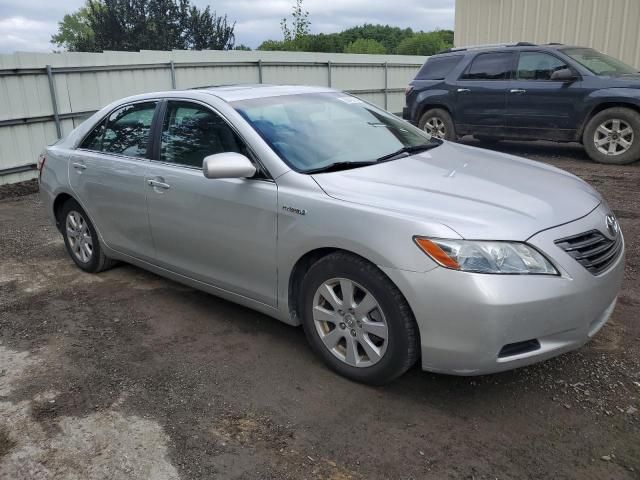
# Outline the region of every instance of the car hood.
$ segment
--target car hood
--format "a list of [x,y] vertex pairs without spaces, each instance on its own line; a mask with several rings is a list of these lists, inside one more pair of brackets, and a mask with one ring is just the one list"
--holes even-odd
[[461,237],[470,239],[525,240],[539,231],[572,221],[586,215],[601,203],[601,196],[586,183],[573,175],[554,167],[513,156],[447,142],[428,151],[400,159],[362,168],[313,175],[314,179],[328,195],[341,200],[399,212],[443,224],[456,231]]

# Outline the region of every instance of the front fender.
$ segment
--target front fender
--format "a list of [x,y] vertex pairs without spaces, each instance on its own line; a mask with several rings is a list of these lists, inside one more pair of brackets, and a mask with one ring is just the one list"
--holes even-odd
[[627,106],[636,110],[640,111],[640,89],[636,88],[617,87],[603,89],[597,90],[591,93],[584,99],[581,118],[583,118],[582,123],[577,133],[577,139],[581,137],[587,123],[595,113],[601,110],[604,106],[608,107],[619,106],[623,107]]
[[289,172],[278,179],[278,303],[281,310],[287,309],[289,280],[297,261],[311,251],[323,248],[339,249],[355,253],[378,266],[424,273],[438,266],[414,244],[414,235],[425,235],[443,238],[460,238],[458,234],[444,225],[430,222],[400,213],[348,202],[329,197],[310,176]]

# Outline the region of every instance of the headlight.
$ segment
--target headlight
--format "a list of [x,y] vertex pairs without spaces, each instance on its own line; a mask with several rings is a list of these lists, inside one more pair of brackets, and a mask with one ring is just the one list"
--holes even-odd
[[414,237],[416,244],[429,256],[440,265],[452,269],[469,272],[499,274],[533,274],[560,275],[555,267],[539,252],[534,248],[524,243],[516,242],[492,241],[477,241],[438,239],[429,239],[421,237]]

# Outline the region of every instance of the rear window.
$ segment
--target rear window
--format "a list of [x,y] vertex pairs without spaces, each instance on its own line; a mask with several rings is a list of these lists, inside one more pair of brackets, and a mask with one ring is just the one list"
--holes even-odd
[[435,57],[430,57],[417,74],[416,79],[421,80],[441,80],[445,78],[460,61],[464,57],[461,55],[455,55],[457,56]]
[[513,60],[513,55],[511,52],[507,53],[500,52],[498,53],[492,53],[480,54],[475,58],[470,66],[460,79],[464,80],[505,80],[509,78]]

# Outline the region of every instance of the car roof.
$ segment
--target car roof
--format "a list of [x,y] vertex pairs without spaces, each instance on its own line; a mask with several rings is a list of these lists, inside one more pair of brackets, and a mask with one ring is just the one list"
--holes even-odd
[[432,56],[447,56],[473,54],[491,51],[498,51],[503,49],[516,50],[529,50],[533,49],[540,50],[558,50],[568,48],[587,48],[558,43],[540,44],[525,42],[517,42],[519,43],[478,45],[451,48],[437,53]]
[[337,92],[339,91],[326,87],[321,87],[298,85],[279,85],[257,84],[239,84],[235,85],[228,85],[199,87],[194,90],[212,94],[228,102],[251,99],[288,95],[294,95],[310,93],[316,93]]

